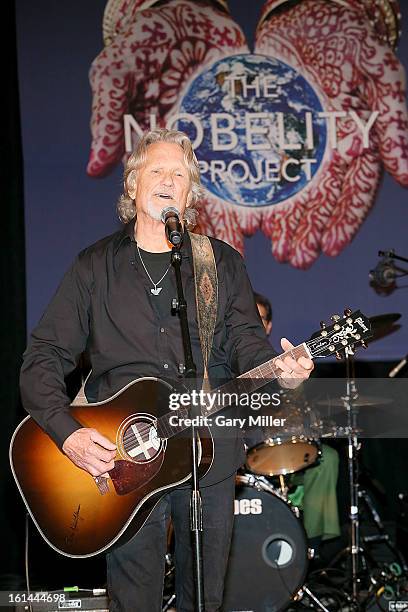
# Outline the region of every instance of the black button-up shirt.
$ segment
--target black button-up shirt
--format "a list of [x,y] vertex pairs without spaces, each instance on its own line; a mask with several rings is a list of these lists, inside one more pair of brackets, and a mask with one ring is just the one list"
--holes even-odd
[[[92,367],[92,373],[85,389],[89,401],[100,401],[109,397],[133,380],[142,376],[154,376],[177,380],[184,357],[179,318],[171,314],[170,305],[166,317],[152,305],[151,284],[137,255],[133,220],[122,230],[97,242],[80,253],[66,274],[39,323],[32,333],[21,372],[21,393],[25,408],[60,447],[68,436],[81,426],[70,414],[70,400],[66,393],[65,377],[74,370],[83,351],[87,349]],[[224,242],[211,238],[217,266],[219,292],[217,317],[208,375],[213,385],[242,373],[272,358],[275,354],[268,341],[255,304],[252,290],[243,261],[238,252]],[[197,321],[191,243],[187,233],[182,250],[182,280],[187,304],[193,355],[199,378],[204,373]],[[228,439],[221,445],[212,469],[214,482],[232,473],[242,459],[242,443]],[[170,282],[174,282],[174,269],[168,272]]]

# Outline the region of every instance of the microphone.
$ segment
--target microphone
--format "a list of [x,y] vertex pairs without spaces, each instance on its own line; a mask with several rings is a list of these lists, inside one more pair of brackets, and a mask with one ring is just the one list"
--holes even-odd
[[397,274],[393,261],[388,258],[383,258],[377,265],[374,269],[369,272],[369,277],[372,282],[380,287],[386,288],[394,285]]
[[167,239],[173,246],[177,247],[181,245],[183,240],[183,228],[179,216],[179,211],[174,207],[170,206],[162,209],[160,217],[165,226],[165,231]]

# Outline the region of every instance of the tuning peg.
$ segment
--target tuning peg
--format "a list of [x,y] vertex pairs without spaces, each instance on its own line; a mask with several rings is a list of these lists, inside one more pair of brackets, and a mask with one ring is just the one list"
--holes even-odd
[[321,332],[321,336],[325,337],[326,335],[327,337],[328,333],[326,329],[326,323],[323,321],[320,322]]
[[346,317],[347,317],[351,315],[352,314],[352,310],[350,308],[346,308],[344,311],[345,318]]
[[334,322],[334,326],[333,327],[335,331],[336,331],[340,330],[340,326],[338,323],[338,321],[342,318],[337,314],[335,314],[330,317],[333,322]]
[[363,339],[360,344],[362,348],[366,349],[368,348],[367,345]]
[[342,354],[341,356],[340,352],[337,351],[335,355],[336,355],[336,359],[338,360],[342,360]]

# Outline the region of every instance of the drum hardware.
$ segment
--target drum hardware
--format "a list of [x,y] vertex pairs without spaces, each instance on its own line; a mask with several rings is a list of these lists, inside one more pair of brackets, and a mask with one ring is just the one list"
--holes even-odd
[[333,567],[343,557],[349,555],[351,560],[351,574],[352,596],[351,602],[358,609],[361,603],[360,590],[362,572],[371,581],[369,568],[377,565],[369,551],[361,543],[369,544],[369,539],[360,538],[360,500],[364,502],[377,528],[380,532],[381,539],[384,539],[384,527],[371,499],[366,491],[359,489],[359,452],[362,448],[358,438],[359,429],[357,425],[358,413],[359,408],[386,402],[385,398],[377,398],[359,397],[354,372],[354,362],[346,349],[347,384],[346,394],[343,399],[347,417],[347,425],[345,429],[348,441],[347,445],[350,503],[349,517],[350,521],[350,544],[337,555],[328,567]]
[[[364,502],[378,530],[380,539],[387,542],[382,522],[367,491],[359,488],[359,452],[361,448],[361,443],[358,439],[358,434],[362,431],[357,427],[359,409],[389,403],[393,401],[388,398],[384,398],[359,395],[355,375],[354,350],[347,346],[345,350],[346,376],[346,393],[344,397],[320,401],[319,405],[339,406],[343,405],[347,415],[347,425],[343,430],[347,437],[347,446],[350,504],[349,516],[350,520],[350,544],[334,558],[328,567],[333,567],[343,556],[349,556],[351,560],[351,572],[352,594],[350,603],[360,610],[361,599],[360,595],[361,575],[360,569],[364,572],[369,580],[372,578],[368,571],[368,563],[375,566],[375,562],[366,547],[361,546],[361,542],[368,544],[370,539],[360,538],[360,499]],[[377,340],[395,331],[393,327],[395,321],[399,319],[401,315],[397,313],[390,313],[369,318],[373,333],[369,341]]]
[[347,446],[350,504],[349,514],[350,524],[350,542],[348,546],[337,554],[328,567],[335,565],[343,556],[350,556],[351,562],[351,573],[352,595],[351,603],[359,607],[360,568],[367,570],[366,558],[367,554],[360,545],[360,531],[359,516],[360,518],[358,473],[359,465],[358,454],[361,448],[361,444],[358,439],[357,429],[358,408],[362,406],[373,405],[364,401],[359,401],[354,369],[354,362],[351,351],[346,348],[345,352],[346,370],[346,393],[342,400],[347,416]]
[[[393,400],[390,398],[374,396],[367,396],[361,395],[353,398],[353,408],[361,408],[382,405],[391,403]],[[344,397],[336,397],[317,401],[318,405],[330,408],[335,407],[340,407],[343,409],[345,408]]]
[[359,498],[363,500],[367,507],[374,522],[379,533],[375,535],[367,536],[363,537],[362,540],[364,542],[372,542],[389,541],[389,535],[385,533],[385,528],[369,494],[365,489],[361,489],[358,493]]
[[[390,398],[375,396],[367,396],[361,395],[352,400],[353,408],[360,408],[376,406],[391,403],[393,400]],[[339,407],[346,408],[344,401],[344,397],[338,397],[324,400],[319,400],[317,403],[322,406],[333,407]]]
[[175,603],[176,595],[174,592],[169,599],[164,603],[162,608],[162,612],[167,612],[174,603]]
[[288,494],[289,488],[286,484],[285,480],[284,475],[280,474],[279,477],[280,489],[283,497],[288,501]]
[[[364,502],[366,507],[369,512],[377,530],[378,534],[367,535],[362,538],[362,542],[369,545],[383,542],[392,553],[394,557],[396,565],[401,566],[404,575],[408,575],[408,566],[403,554],[397,548],[388,533],[386,533],[385,528],[380,516],[375,507],[371,497],[366,490],[359,490],[359,496]],[[371,575],[369,579],[373,579]]]
[[294,598],[295,601],[301,601],[305,595],[305,594],[314,602],[317,607],[325,612],[329,612],[331,611],[327,608],[325,606],[310,590],[305,584],[299,591]]
[[163,594],[162,612],[166,612],[171,609],[173,610],[176,598],[176,594],[174,590],[174,574],[175,568],[172,555],[166,555],[166,561],[165,580]]
[[334,435],[329,437],[344,438],[346,438],[351,435],[357,435],[361,434],[364,430],[360,428],[356,428],[352,429],[348,427],[340,426],[336,426]]

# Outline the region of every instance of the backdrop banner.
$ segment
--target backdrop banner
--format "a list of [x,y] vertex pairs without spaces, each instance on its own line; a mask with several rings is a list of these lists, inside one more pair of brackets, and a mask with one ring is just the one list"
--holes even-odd
[[[346,307],[362,310],[369,316],[391,311],[407,315],[406,283],[403,278],[387,291],[376,291],[370,284],[368,272],[378,264],[378,250],[395,249],[396,253],[408,257],[405,201],[408,184],[408,118],[404,67],[408,62],[407,7],[394,0],[251,1],[250,11],[246,2],[219,0],[200,2],[181,0],[109,0],[105,5],[98,0],[60,4],[47,0],[17,2],[19,67],[25,167],[28,299],[28,328],[36,323],[68,265],[80,249],[120,227],[114,208],[121,191],[123,164],[145,131],[158,126],[181,129],[189,134],[199,160],[204,191],[197,230],[227,241],[244,255],[254,288],[271,299],[275,311],[274,345],[282,334],[298,342],[316,327],[316,322]],[[403,319],[400,330],[370,346],[365,357],[372,359],[397,359],[408,353],[408,332]]]

